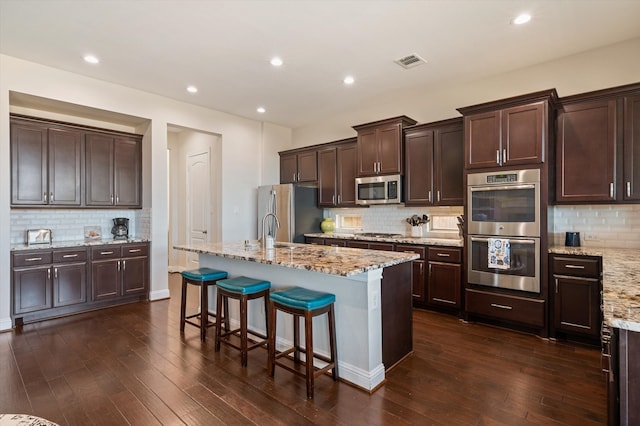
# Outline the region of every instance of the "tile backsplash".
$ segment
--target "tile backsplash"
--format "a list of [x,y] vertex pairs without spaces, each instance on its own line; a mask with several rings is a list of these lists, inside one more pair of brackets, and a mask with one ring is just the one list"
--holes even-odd
[[640,248],[640,205],[619,205],[588,205],[554,206],[549,208],[549,213],[552,217],[554,228],[552,237],[550,241],[557,245],[564,245],[565,232],[570,231],[580,232],[581,246],[621,248]]
[[[436,215],[447,215],[456,216],[461,215],[463,211],[463,207],[406,207],[402,205],[382,205],[380,206],[372,206],[368,208],[342,209],[329,209],[325,210],[325,217],[331,217],[335,219],[337,215],[354,214],[362,216],[362,231],[369,232],[399,233],[401,234],[410,235],[411,231],[411,226],[404,220],[415,214],[421,216],[425,214],[429,216]],[[444,232],[435,232],[430,230],[430,222],[428,229],[423,229],[423,236],[435,238],[458,238],[458,231]],[[336,229],[336,232],[352,232],[352,231]]]
[[[549,239],[553,245],[564,245],[566,231],[580,231],[581,239],[581,245],[595,247],[628,248],[640,248],[640,205],[631,204],[627,205],[592,205],[550,206],[548,212],[554,227]],[[369,208],[345,209],[325,209],[325,216],[329,216],[335,219],[336,215],[347,214],[356,214],[362,216],[362,230],[366,232],[384,232],[410,234],[411,228],[404,220],[413,214],[442,215],[460,215],[463,211],[463,207],[419,207],[415,208],[398,205],[391,206],[373,206]],[[424,236],[448,238],[456,238],[458,233],[444,233],[425,230]],[[343,231],[337,228],[336,232]]]
[[113,225],[112,219],[118,217],[129,218],[129,235],[141,238],[149,238],[150,232],[150,209],[132,210],[105,210],[37,209],[12,209],[10,214],[11,224],[11,230],[10,234],[11,244],[19,244],[24,242],[26,229],[43,228],[52,229],[53,241],[61,241],[80,240],[84,238],[84,226],[100,226],[103,239],[112,239],[111,229]]

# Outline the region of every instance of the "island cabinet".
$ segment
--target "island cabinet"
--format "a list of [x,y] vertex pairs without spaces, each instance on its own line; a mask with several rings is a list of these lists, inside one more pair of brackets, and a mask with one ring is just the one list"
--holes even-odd
[[280,157],[280,183],[316,182],[317,178],[317,153],[316,149],[301,149],[299,150],[284,151],[279,153]]
[[87,300],[88,266],[88,257],[86,248],[71,248],[73,249],[35,250],[29,250],[12,253],[13,309],[13,316],[19,324],[67,313],[74,310],[74,306],[85,304]]
[[92,297],[94,301],[107,299],[118,298],[146,293],[148,288],[148,243],[128,244],[121,247],[117,245],[108,245],[92,247],[91,251],[92,261]]
[[464,116],[465,169],[494,168],[540,164],[546,161],[547,151],[549,147],[551,113],[554,109],[557,98],[557,92],[553,89],[516,97],[458,109]]
[[10,126],[11,140],[11,204],[15,206],[81,206],[81,163],[83,136],[83,132],[78,130],[39,121],[12,117]]
[[584,337],[599,345],[602,319],[601,304],[602,283],[601,278],[601,257],[570,256],[550,254],[550,262],[552,274],[550,299],[553,307],[553,315],[551,337],[566,335]]
[[404,133],[405,155],[405,205],[411,206],[446,205],[462,205],[464,188],[463,179],[464,150],[463,125],[461,117],[440,122],[413,126],[406,129]]
[[357,164],[357,148],[355,138],[337,142],[318,150],[318,207],[356,207],[356,202],[355,183]]
[[85,145],[86,155],[85,165],[86,174],[85,178],[86,184],[86,205],[94,207],[141,207],[141,139],[103,134],[87,133]]
[[403,148],[402,137],[403,127],[414,125],[417,121],[405,116],[400,116],[394,118],[358,125],[353,127],[357,132],[357,170],[358,176],[369,176],[399,174],[403,174]]
[[640,125],[640,84],[618,87],[562,98],[557,120],[556,191],[556,202],[631,202],[640,201]]

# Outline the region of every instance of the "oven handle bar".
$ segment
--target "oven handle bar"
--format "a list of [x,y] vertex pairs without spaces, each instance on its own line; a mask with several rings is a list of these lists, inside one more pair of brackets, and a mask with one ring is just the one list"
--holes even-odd
[[470,188],[470,192],[485,191],[505,190],[522,189],[535,189],[535,185],[531,184],[525,184],[521,185],[514,185],[492,186],[474,186]]
[[[511,241],[517,242],[519,244],[535,244],[535,240],[526,239],[512,238],[504,238],[496,237],[500,239],[505,239]],[[486,242],[488,243],[489,238],[470,237],[472,242],[476,241],[477,242]]]

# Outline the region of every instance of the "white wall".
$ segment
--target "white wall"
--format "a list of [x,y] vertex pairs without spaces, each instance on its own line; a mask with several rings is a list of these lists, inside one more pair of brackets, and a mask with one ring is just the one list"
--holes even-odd
[[460,82],[454,85],[437,89],[399,91],[393,94],[373,98],[355,110],[336,111],[334,116],[319,117],[317,122],[293,130],[293,146],[300,147],[356,136],[351,126],[405,114],[421,123],[425,123],[460,116],[456,108],[463,107],[546,89],[556,88],[560,97],[621,85],[640,82],[640,38],[629,41],[590,51],[531,67],[476,81]]
[[[0,54],[0,169],[0,276],[0,330],[10,327],[10,201],[9,92],[16,92],[142,118],[149,120],[138,129],[145,134],[143,141],[144,207],[149,209],[151,219],[149,236],[152,241],[151,264],[151,299],[168,297],[167,274],[168,244],[167,149],[167,125],[171,124],[221,135],[222,145],[221,192],[221,240],[235,240],[252,238],[256,233],[256,211],[255,188],[260,184],[263,158],[258,154],[263,151],[261,144],[263,140],[282,140],[285,147],[290,145],[286,131],[277,126],[264,126],[259,122],[173,100],[137,90],[85,77]],[[273,164],[274,155],[270,153],[268,163]]]

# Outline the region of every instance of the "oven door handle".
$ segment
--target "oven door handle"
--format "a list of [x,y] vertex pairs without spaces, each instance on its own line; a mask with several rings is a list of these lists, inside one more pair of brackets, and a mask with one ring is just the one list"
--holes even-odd
[[[502,239],[507,240],[510,242],[515,242],[518,244],[535,244],[536,240],[527,239],[523,239],[505,238],[495,237],[498,239]],[[474,242],[487,242],[488,244],[489,238],[470,237],[471,241]]]
[[470,192],[488,191],[503,190],[526,189],[535,189],[535,185],[531,184],[525,184],[521,185],[514,185],[492,186],[474,186],[470,188]]

